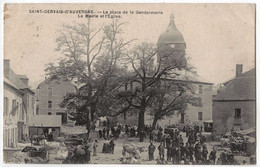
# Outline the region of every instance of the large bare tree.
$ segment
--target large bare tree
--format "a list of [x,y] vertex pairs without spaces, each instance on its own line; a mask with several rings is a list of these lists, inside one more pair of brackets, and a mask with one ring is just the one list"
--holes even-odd
[[46,71],[51,78],[57,77],[63,79],[70,80],[77,84],[79,88],[76,93],[67,94],[62,103],[61,106],[65,107],[74,112],[70,112],[70,118],[77,121],[81,125],[86,125],[89,133],[97,115],[97,107],[100,99],[116,86],[120,82],[112,82],[119,79],[124,71],[124,66],[120,66],[120,57],[124,50],[131,41],[124,42],[120,35],[122,31],[121,27],[125,24],[117,22],[119,20],[112,20],[111,24],[102,26],[94,31],[91,26],[90,18],[86,24],[80,23],[81,24],[63,25],[56,40],[57,46],[57,51],[64,56],[55,64],[53,63],[48,64]]
[[[180,75],[181,75],[180,71],[193,71],[187,66],[186,59],[177,59],[171,62],[163,65],[161,59],[156,66],[154,62],[158,53],[158,48],[151,44],[147,43],[143,43],[136,46],[131,51],[127,53],[124,60],[126,64],[132,67],[132,76],[129,81],[136,84],[135,88],[132,92],[128,99],[128,104],[130,105],[138,111],[138,128],[139,132],[144,130],[145,117],[145,113],[150,110],[152,106],[156,109],[154,113],[154,124],[165,115],[170,113],[170,111],[175,110],[183,109],[184,103],[177,103],[181,101],[180,99],[188,101],[188,99],[192,99],[190,95],[189,97],[185,92],[190,85],[176,82],[169,82],[170,87],[166,90],[165,88],[159,87],[163,80],[170,79],[174,79]],[[174,99],[169,99],[166,101],[163,99],[170,96]],[[170,95],[170,93],[177,95],[179,93],[177,92],[181,93],[175,97]],[[180,91],[176,91],[173,87],[178,87]],[[167,52],[168,56],[172,56],[173,53]]]

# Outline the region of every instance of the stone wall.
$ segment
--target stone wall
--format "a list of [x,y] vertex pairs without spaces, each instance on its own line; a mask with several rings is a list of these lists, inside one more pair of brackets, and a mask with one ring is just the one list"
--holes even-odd
[[[255,101],[214,101],[213,104],[213,134],[215,138],[220,138],[221,135],[231,131],[232,127],[235,131],[238,128],[233,124],[241,124],[240,128],[244,129],[253,128],[251,127],[256,127],[256,117],[255,111],[256,113],[255,106]],[[235,111],[236,107],[241,109],[241,118],[239,119],[235,118]]]

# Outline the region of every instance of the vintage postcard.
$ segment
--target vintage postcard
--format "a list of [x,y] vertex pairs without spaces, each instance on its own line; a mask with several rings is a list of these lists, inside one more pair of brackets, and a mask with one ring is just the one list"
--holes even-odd
[[65,4],[59,3],[45,4],[5,3],[3,25],[4,32],[3,79],[3,139],[3,163],[10,164],[134,164],[153,165],[157,164],[178,165],[243,165],[256,164],[256,18],[256,4],[202,4],[176,4],[172,3],[150,4]]

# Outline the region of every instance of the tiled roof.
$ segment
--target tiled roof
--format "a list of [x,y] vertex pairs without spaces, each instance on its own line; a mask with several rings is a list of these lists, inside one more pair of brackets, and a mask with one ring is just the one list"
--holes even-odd
[[9,69],[9,73],[8,77],[9,81],[10,81],[20,89],[30,88],[29,89],[31,88],[23,82],[19,77],[18,75],[14,73],[11,69]]
[[4,77],[4,82],[16,89],[18,90],[20,89],[9,80],[7,79],[9,78]]
[[212,100],[214,101],[220,101],[239,100],[255,100],[256,98],[256,84],[255,73],[255,69],[253,69],[244,74],[239,77],[237,77],[227,83],[226,87]]
[[[255,69],[256,68],[252,69],[242,74],[240,77],[245,77],[252,76],[256,76]],[[225,82],[223,83],[226,87],[234,78],[232,78],[232,79]]]

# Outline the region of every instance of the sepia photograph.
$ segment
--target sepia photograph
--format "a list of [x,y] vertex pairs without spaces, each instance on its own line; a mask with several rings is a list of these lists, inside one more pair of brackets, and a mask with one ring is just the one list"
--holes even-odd
[[256,3],[145,3],[106,3],[4,3],[3,8],[3,64],[2,133],[3,164],[100,164],[181,165],[256,165],[256,33]]

